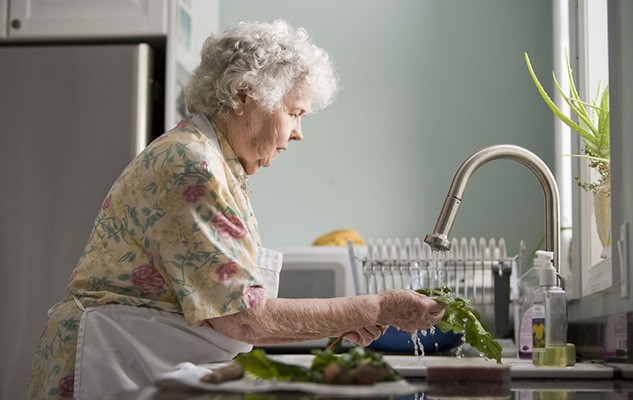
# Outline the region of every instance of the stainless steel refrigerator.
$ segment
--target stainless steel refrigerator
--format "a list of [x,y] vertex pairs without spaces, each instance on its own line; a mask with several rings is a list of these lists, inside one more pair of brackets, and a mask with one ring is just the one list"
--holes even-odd
[[146,44],[116,45],[13,45],[0,47],[0,300],[2,310],[0,321],[0,398],[24,398],[33,352],[46,321],[48,308],[65,296],[65,286],[89,235],[94,217],[112,183],[134,155],[146,146],[151,128],[152,80],[152,49]]

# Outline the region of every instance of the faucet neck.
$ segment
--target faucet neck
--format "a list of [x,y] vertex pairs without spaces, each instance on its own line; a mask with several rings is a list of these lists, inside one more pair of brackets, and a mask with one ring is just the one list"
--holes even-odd
[[538,156],[526,149],[515,145],[503,144],[483,148],[472,155],[462,163],[455,175],[436,224],[433,234],[425,236],[425,242],[435,249],[446,250],[450,249],[450,243],[448,237],[453,224],[466,187],[472,176],[478,168],[492,160],[499,159],[512,159],[522,164],[535,174],[541,185],[545,196],[545,226],[546,230],[545,241],[545,250],[554,252],[554,261],[556,270],[560,273],[560,209],[560,201],[558,188],[554,177],[550,169]]

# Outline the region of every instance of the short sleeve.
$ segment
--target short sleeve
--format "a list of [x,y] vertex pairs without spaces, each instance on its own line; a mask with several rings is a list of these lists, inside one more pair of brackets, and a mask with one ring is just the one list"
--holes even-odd
[[258,236],[254,230],[252,213],[244,194],[240,194],[241,186],[234,180],[222,157],[207,146],[196,144],[188,144],[179,147],[170,161],[161,167],[162,182],[156,184],[163,189],[157,199],[163,214],[147,234],[155,265],[171,284],[188,324],[196,324],[206,319],[227,315],[246,310],[252,303],[252,288],[262,286],[257,260]]

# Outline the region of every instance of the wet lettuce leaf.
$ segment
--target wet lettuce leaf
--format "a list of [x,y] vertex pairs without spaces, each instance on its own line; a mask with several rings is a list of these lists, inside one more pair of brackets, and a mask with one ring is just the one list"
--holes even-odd
[[235,357],[233,361],[243,366],[245,373],[249,373],[253,376],[260,379],[275,379],[281,381],[309,381],[312,375],[309,368],[301,366],[283,363],[268,357],[264,351],[260,349],[255,349],[248,353],[242,353]]
[[383,360],[382,354],[357,346],[342,354],[336,354],[329,350],[312,350],[314,358],[310,368],[283,363],[268,357],[262,349],[255,349],[250,352],[238,355],[233,361],[242,365],[247,376],[262,379],[274,379],[282,381],[326,383],[331,384],[371,384],[379,382],[402,379],[393,368]]
[[472,307],[470,301],[453,295],[452,289],[445,287],[431,289],[418,289],[417,292],[431,297],[438,302],[447,306],[442,320],[435,325],[444,333],[451,331],[457,334],[463,334],[466,342],[474,348],[480,351],[486,358],[495,360],[501,364],[502,351],[502,347],[488,330],[478,311]]

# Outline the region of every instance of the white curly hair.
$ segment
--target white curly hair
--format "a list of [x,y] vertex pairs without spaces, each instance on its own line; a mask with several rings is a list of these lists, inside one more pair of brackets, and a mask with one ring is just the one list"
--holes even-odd
[[216,114],[225,115],[238,106],[236,99],[240,95],[248,95],[262,108],[270,112],[281,108],[285,97],[298,91],[307,94],[312,101],[311,112],[322,109],[331,104],[337,91],[338,81],[331,59],[327,52],[312,43],[306,30],[302,28],[294,29],[284,20],[277,20],[271,23],[255,22],[242,22],[216,36],[212,35],[204,43],[201,53],[201,63],[195,70],[185,89],[185,101],[190,112],[194,113],[199,112],[210,116]]

